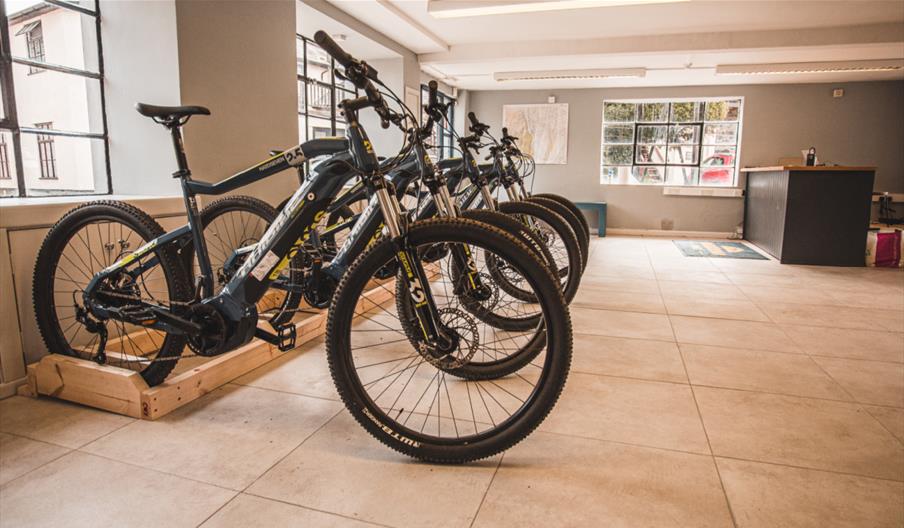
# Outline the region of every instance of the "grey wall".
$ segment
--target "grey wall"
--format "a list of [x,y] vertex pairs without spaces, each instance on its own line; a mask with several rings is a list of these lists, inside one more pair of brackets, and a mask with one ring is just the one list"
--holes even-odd
[[[641,229],[661,229],[663,220],[673,220],[675,230],[733,232],[743,219],[743,200],[738,198],[664,196],[658,187],[599,185],[601,114],[603,99],[736,96],[745,97],[740,166],[776,165],[779,158],[800,156],[799,150],[815,145],[821,161],[845,165],[874,165],[878,167],[875,187],[877,191],[904,192],[904,82],[865,82],[860,83],[781,85],[718,86],[534,91],[470,91],[468,106],[483,121],[498,129],[501,125],[503,104],[545,103],[549,95],[555,95],[558,103],[569,103],[568,164],[538,166],[535,191],[558,192],[576,201],[608,201],[609,227]],[[845,88],[844,98],[832,98],[832,88]]]
[[[258,0],[242,2],[225,2],[206,0],[176,0],[179,51],[179,69],[182,103],[208,106],[213,115],[194,117],[184,130],[186,149],[193,174],[196,179],[215,182],[265,159],[270,149],[291,147],[298,143],[295,29],[295,2]],[[297,188],[297,177],[290,170],[238,191],[259,197],[275,205]]]

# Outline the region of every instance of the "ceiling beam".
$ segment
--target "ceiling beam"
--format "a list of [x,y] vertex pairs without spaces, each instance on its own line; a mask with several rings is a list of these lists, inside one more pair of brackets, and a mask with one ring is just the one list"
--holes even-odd
[[654,35],[573,40],[523,41],[453,45],[448,51],[418,54],[419,62],[435,65],[480,62],[495,59],[503,60],[516,58],[616,54],[623,53],[655,53],[689,51],[725,51],[751,49],[792,48],[819,46],[876,44],[881,43],[904,43],[904,23],[883,23],[867,25],[815,28]]
[[411,27],[445,51],[450,51],[450,45],[422,24],[406,13],[389,0],[376,0],[379,5],[392,14],[406,23]]

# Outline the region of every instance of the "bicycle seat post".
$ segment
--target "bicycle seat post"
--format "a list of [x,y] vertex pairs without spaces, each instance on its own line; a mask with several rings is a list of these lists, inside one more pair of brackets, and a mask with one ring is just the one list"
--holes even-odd
[[179,178],[190,179],[191,173],[188,164],[181,133],[181,126],[183,123],[180,119],[171,124],[167,124],[167,128],[169,128],[171,132],[178,170],[172,174],[174,178]]

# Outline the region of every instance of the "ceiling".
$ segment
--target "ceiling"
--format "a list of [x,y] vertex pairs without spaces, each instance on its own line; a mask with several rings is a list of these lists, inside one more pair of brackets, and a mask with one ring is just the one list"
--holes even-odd
[[345,40],[341,42],[341,46],[352,55],[363,60],[371,60],[393,58],[398,58],[399,54],[366,37],[302,2],[296,2],[296,29],[297,33],[312,39],[317,30],[323,30],[335,38],[337,34],[345,36]]
[[[429,2],[432,8],[454,6],[457,0],[329,0],[326,1],[418,54],[423,69],[459,88],[489,90],[564,88],[857,81],[904,78],[904,70],[889,72],[851,72],[772,75],[715,75],[716,65],[878,59],[904,59],[904,1],[813,1],[691,1],[451,18],[437,18],[427,11]],[[516,71],[541,72],[550,70],[648,68],[645,78],[527,80],[502,82],[494,80],[493,73]]]

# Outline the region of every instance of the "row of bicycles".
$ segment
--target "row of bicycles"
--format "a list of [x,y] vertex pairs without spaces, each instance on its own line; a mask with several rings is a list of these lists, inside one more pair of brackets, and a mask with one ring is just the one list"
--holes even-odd
[[[215,184],[193,179],[183,147],[181,129],[192,116],[210,114],[206,107],[136,105],[139,112],[167,128],[172,136],[188,223],[168,233],[146,213],[127,203],[109,200],[91,202],[72,209],[49,230],[35,264],[33,297],[38,326],[49,351],[138,371],[150,386],[162,383],[182,357],[222,355],[258,337],[286,351],[295,347],[296,314],[328,307],[325,343],[330,371],[341,398],[352,415],[373,436],[395,450],[427,461],[459,463],[490,457],[528,436],[552,410],[565,384],[572,356],[572,332],[568,306],[578,289],[587,258],[590,229],[572,202],[554,194],[531,194],[525,181],[533,176],[533,163],[504,128],[498,139],[471,113],[469,135],[456,138],[462,156],[433,163],[428,142],[434,125],[448,115],[431,82],[424,124],[381,82],[375,68],[348,55],[323,31],[314,38],[343,68],[335,73],[353,83],[364,95],[340,103],[347,125],[346,138],[318,138],[272,154],[267,160]],[[255,198],[231,194],[199,209],[196,196],[224,195],[285,170],[298,170],[300,187],[277,208]],[[397,126],[406,137],[402,150],[392,157],[378,158],[358,117],[361,111],[375,111],[384,127]],[[366,302],[373,291],[383,291],[385,302]]]

